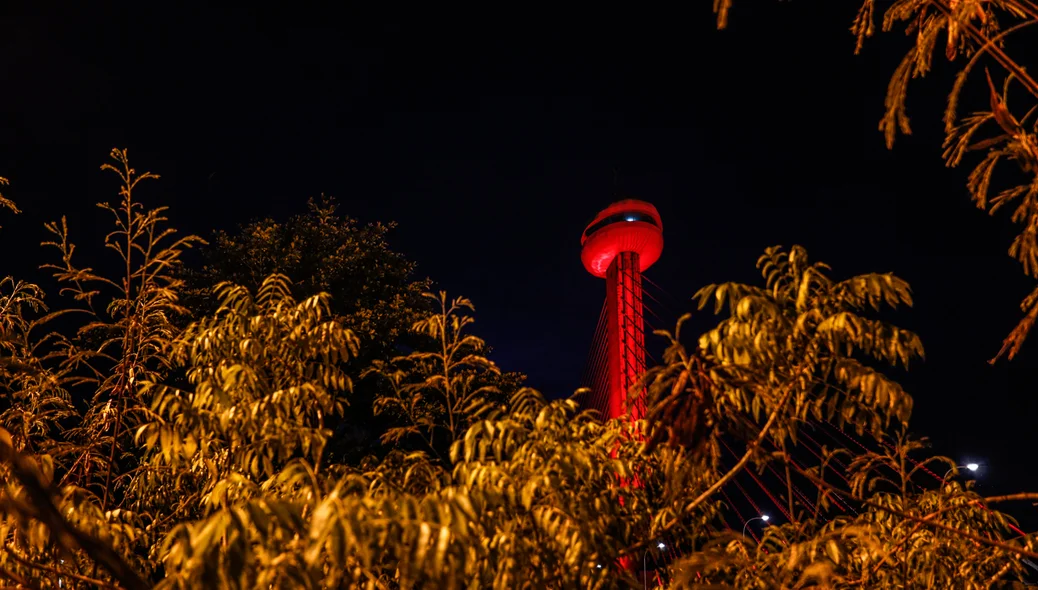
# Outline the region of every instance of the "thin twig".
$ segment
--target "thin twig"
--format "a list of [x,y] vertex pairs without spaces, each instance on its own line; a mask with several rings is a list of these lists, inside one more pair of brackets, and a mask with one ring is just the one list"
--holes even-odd
[[[118,589],[118,587],[102,580],[83,576],[75,573],[59,570],[50,566],[31,562],[24,558],[18,555],[8,547],[4,547],[7,554],[14,560],[26,567],[43,571],[58,577],[67,577],[95,585],[103,588]],[[30,587],[29,583],[23,580],[14,580],[17,582]]]

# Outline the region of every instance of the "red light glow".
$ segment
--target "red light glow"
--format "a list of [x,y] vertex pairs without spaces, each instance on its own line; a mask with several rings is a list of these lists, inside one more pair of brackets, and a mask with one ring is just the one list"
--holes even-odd
[[[606,278],[609,267],[618,255],[625,252],[637,253],[639,264],[638,272],[643,272],[654,264],[660,257],[663,247],[662,223],[658,212],[652,204],[642,201],[628,199],[612,204],[597,215],[583,235],[581,258],[586,269],[593,275],[600,278]],[[618,217],[617,221],[598,228],[594,227],[612,217]],[[636,214],[640,220],[626,221],[627,214]],[[641,220],[647,218],[652,221]]]
[[659,213],[651,203],[630,199],[614,203],[599,213],[582,234],[581,258],[586,269],[594,276],[606,279],[606,355],[607,389],[603,406],[599,408],[606,420],[623,416],[633,421],[643,418],[645,414],[643,395],[629,396],[629,392],[645,369],[645,333],[643,311],[641,274],[659,259],[663,247],[662,222]]

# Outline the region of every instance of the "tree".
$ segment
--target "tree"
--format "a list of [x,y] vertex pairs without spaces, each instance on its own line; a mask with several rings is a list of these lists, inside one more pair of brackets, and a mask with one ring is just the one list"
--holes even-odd
[[[648,424],[600,423],[591,412],[578,412],[574,400],[547,402],[536,392],[523,389],[504,407],[480,408],[487,400],[467,398],[462,387],[454,397],[474,406],[465,432],[451,444],[449,469],[420,451],[391,458],[343,476],[317,469],[307,457],[298,457],[266,481],[215,487],[237,491],[199,522],[185,525],[169,537],[166,585],[187,587],[221,579],[228,587],[287,586],[461,587],[610,587],[638,580],[612,565],[665,535],[697,548],[710,539],[719,507],[714,494],[731,472],[721,474],[706,454],[689,451],[677,437],[647,450],[636,434]],[[867,307],[908,301],[907,286],[888,275],[866,275],[834,283],[824,275],[824,265],[809,263],[805,251],[796,247],[788,254],[773,248],[761,260],[765,288],[731,284],[707,289],[703,295],[729,302],[732,316],[702,340],[705,354],[687,353],[674,338],[667,364],[648,379],[655,407],[692,382],[684,376],[694,356],[709,369],[710,396],[717,425],[764,421],[763,431],[776,440],[794,437],[798,418],[827,409],[835,417],[873,430],[889,418],[905,419],[908,398],[897,386],[850,357],[856,351],[898,364],[917,352],[915,336],[862,315]],[[442,342],[440,354],[415,352],[406,364],[448,367],[465,322],[441,294],[442,314],[424,326]],[[407,380],[421,396],[441,395],[406,434],[430,432],[445,425],[445,384],[465,384],[429,369],[424,379]],[[244,438],[240,447],[249,448],[249,429],[234,428],[227,434]],[[617,484],[637,474],[643,485],[623,487]],[[757,448],[747,456],[760,463],[768,458]]]
[[153,515],[151,530],[163,537],[173,526],[173,538],[187,521],[208,515],[214,508],[259,493],[259,484],[281,471],[290,461],[304,456],[313,472],[319,472],[331,432],[324,427],[324,416],[342,414],[343,404],[340,393],[348,393],[353,385],[339,363],[357,353],[358,339],[330,315],[327,295],[316,295],[298,303],[292,298],[287,277],[272,274],[253,296],[243,287],[224,283],[218,288],[219,304],[216,314],[196,321],[174,344],[170,359],[182,366],[186,365],[190,391],[150,381],[142,385],[142,393],[152,396],[153,419],[136,430],[136,438],[148,451],[131,484],[137,508]]
[[[379,409],[399,420],[384,432],[388,452],[348,464],[325,452],[333,437],[325,419],[357,401],[348,368],[365,344],[334,311],[328,293],[297,298],[288,276],[271,274],[254,289],[226,282],[216,287],[216,309],[198,315],[185,331],[174,322],[181,283],[169,273],[194,238],[176,239],[162,227],[161,210],[144,210],[132,195],[142,179],[116,150],[123,197],[106,244],[120,255],[115,279],[75,265],[66,224],[50,224],[63,263],[51,267],[74,300],[68,308],[47,312],[42,289],[9,278],[0,283],[0,421],[0,578],[22,587],[225,588],[611,588],[640,586],[638,572],[624,568],[662,538],[687,554],[667,566],[660,579],[669,587],[824,588],[983,587],[1012,584],[1023,577],[1022,557],[1038,558],[1033,539],[992,507],[999,502],[1038,498],[1033,493],[987,499],[952,481],[926,487],[919,476],[944,458],[920,456],[923,445],[904,434],[912,398],[883,371],[923,354],[917,336],[872,316],[882,307],[911,304],[909,286],[890,274],[869,274],[836,280],[801,247],[768,249],[760,259],[761,285],[730,283],[707,286],[696,297],[724,316],[690,351],[681,343],[679,322],[662,365],[644,375],[650,420],[602,422],[594,411],[581,411],[575,397],[551,401],[525,387],[506,396],[501,374],[485,356],[486,344],[469,333],[471,303],[430,294],[439,307],[415,322],[415,349],[373,366]],[[816,508],[769,529],[759,545],[725,529],[720,491],[738,472],[774,464],[817,487]],[[827,419],[868,434],[880,450],[825,452],[820,464],[804,467],[791,459],[807,424]],[[838,456],[848,459],[852,476],[844,488],[832,482],[829,465]],[[53,318],[68,310],[89,318],[69,336]],[[747,449],[732,467],[721,465],[718,448],[733,442]],[[851,515],[837,496],[857,504]]]
[[208,247],[202,249],[203,259],[199,268],[185,268],[185,303],[198,318],[215,310],[214,288],[225,281],[254,291],[272,274],[283,274],[291,280],[292,296],[301,300],[324,292],[331,295],[330,308],[345,328],[350,330],[363,342],[362,359],[384,358],[393,354],[398,343],[406,342],[410,327],[423,316],[427,307],[422,295],[430,286],[430,279],[414,279],[416,265],[389,247],[388,235],[396,224],[375,223],[362,225],[355,219],[338,214],[338,205],[333,198],[308,199],[306,212],[281,222],[268,217],[241,225],[236,233],[215,231]]
[[382,389],[374,403],[375,414],[391,414],[397,417],[399,425],[390,427],[381,435],[384,443],[398,445],[413,437],[421,439],[426,449],[442,459],[454,443],[475,421],[488,412],[499,412],[505,409],[508,398],[519,389],[523,377],[513,374],[504,374],[485,355],[490,351],[484,340],[465,332],[474,319],[466,311],[474,311],[471,301],[460,297],[449,302],[445,291],[438,295],[426,294],[440,309],[414,324],[412,331],[425,337],[426,343],[411,354],[394,358],[388,362],[376,361],[369,371],[382,377]]
[[[362,225],[355,219],[340,215],[334,198],[309,199],[306,213],[281,222],[268,218],[241,225],[237,233],[216,232],[209,247],[203,250],[203,266],[184,270],[187,286],[185,298],[197,318],[215,310],[213,289],[224,280],[255,291],[270,274],[280,273],[291,279],[291,292],[296,299],[330,293],[329,308],[339,322],[362,342],[357,355],[343,361],[343,368],[354,382],[352,407],[332,424],[337,434],[329,449],[337,461],[354,463],[368,453],[383,453],[378,444],[383,430],[396,424],[371,411],[385,383],[363,378],[372,363],[384,364],[399,356],[402,351],[433,346],[421,325],[434,321],[440,310],[423,295],[431,285],[430,279],[414,280],[416,265],[389,247],[388,234],[396,225],[377,223]],[[498,373],[487,387],[500,387],[505,398],[516,390],[524,377],[518,373]],[[476,354],[488,355],[491,351],[484,343]]]
[[[859,502],[863,510],[852,516],[844,509],[826,522],[809,515],[769,529],[759,546],[732,532],[718,534],[699,551],[673,565],[675,587],[742,588],[806,587],[835,588],[989,587],[995,582],[1021,577],[1024,569],[1018,557],[1033,548],[1030,538],[1009,540],[1011,518],[990,509],[979,496],[952,483],[920,492],[915,481],[931,462],[955,463],[939,456],[917,461],[908,457],[923,445],[903,437],[888,445],[889,420],[903,433],[913,404],[908,393],[872,365],[908,366],[911,359],[923,356],[922,345],[915,334],[865,316],[866,311],[912,303],[908,284],[891,274],[866,274],[839,281],[829,279],[827,265],[809,262],[806,250],[796,246],[788,252],[770,247],[758,261],[764,286],[729,283],[706,286],[695,295],[701,308],[714,300],[716,313],[727,309],[727,317],[699,339],[699,359],[684,351],[674,336],[666,365],[647,373],[655,432],[650,440],[665,440],[685,446],[705,445],[715,457],[720,434],[741,434],[749,440],[743,460],[715,482],[708,491],[751,462],[760,467],[774,461],[785,467],[788,487],[791,469],[821,489],[818,508],[832,508],[832,491]],[[828,459],[807,472],[789,458],[802,428],[812,421],[834,422],[869,434],[889,451],[850,453],[851,490],[840,489],[823,479]],[[709,411],[690,411],[688,405],[711,403]]]
[[[905,99],[912,79],[928,75],[938,46],[943,48],[946,59],[962,63],[951,89],[943,115],[945,134],[943,157],[949,167],[959,166],[972,151],[984,154],[968,176],[967,187],[976,206],[992,214],[1012,206],[1011,220],[1020,228],[1007,253],[1019,262],[1025,275],[1038,280],[1038,119],[1032,119],[1038,99],[1038,82],[1028,73],[1026,65],[1013,57],[1007,46],[1038,21],[1038,4],[1030,0],[896,0],[882,13],[881,30],[888,33],[903,23],[904,33],[911,35],[915,42],[894,72],[887,90],[884,116],[878,125],[891,149],[899,133],[911,134]],[[1007,337],[994,361],[1003,356],[1013,359],[1038,319],[1038,286],[1020,304],[1025,316]],[[960,102],[970,77],[982,64],[985,71],[987,108],[960,115]],[[877,0],[864,0],[850,29],[857,37],[855,53],[862,51],[865,40],[876,32]],[[713,0],[719,29],[726,27],[733,0]],[[1017,170],[996,179],[994,171],[1003,163],[1015,162]],[[1015,95],[1012,109],[1008,98],[1012,90]],[[1026,45],[1020,45],[1020,55],[1026,55]]]
[[[42,266],[54,273],[63,294],[72,296],[72,306],[48,313],[40,287],[5,277],[3,284],[10,287],[0,311],[0,337],[5,361],[0,373],[6,408],[0,416],[6,429],[0,449],[7,462],[8,501],[16,507],[5,515],[5,556],[10,557],[4,576],[17,583],[50,572],[51,586],[65,579],[97,583],[98,564],[104,565],[110,574],[129,586],[143,587],[134,569],[151,572],[153,566],[134,551],[142,540],[147,543],[146,516],[128,509],[127,485],[137,468],[140,452],[133,438],[134,429],[147,419],[149,402],[140,389],[140,383],[168,378],[170,363],[167,348],[178,332],[171,318],[182,311],[176,300],[180,282],[172,275],[183,251],[200,240],[192,236],[176,238],[174,230],[164,227],[164,208],[146,209],[135,196],[139,183],[159,177],[132,169],[125,150],[113,150],[104,170],[116,173],[121,182],[118,205],[98,204],[113,215],[115,229],[104,237],[104,246],[117,254],[116,274],[109,277],[76,263],[66,220],[45,224],[54,238],[43,245],[58,250],[61,262]],[[60,330],[40,335],[57,316],[82,317],[70,336]],[[74,400],[85,401],[85,412],[77,410]],[[95,559],[93,564],[78,557],[76,551]]]
[[[762,286],[733,283],[706,286],[695,295],[701,308],[714,301],[715,314],[727,308],[729,316],[699,338],[697,355],[686,351],[676,334],[660,333],[672,341],[663,365],[649,370],[643,380],[654,409],[647,413],[651,427],[650,446],[663,438],[690,447],[711,441],[718,431],[749,433],[753,441],[742,462],[762,453],[761,442],[768,438],[779,446],[795,441],[800,422],[827,417],[880,437],[892,419],[906,425],[911,411],[911,397],[896,383],[862,359],[905,368],[911,359],[924,353],[916,334],[866,316],[867,309],[912,304],[908,284],[891,274],[867,274],[836,282],[828,277],[826,264],[809,262],[806,250],[797,246],[787,253],[778,247],[770,248],[756,262],[766,283]],[[719,452],[715,445],[709,451],[716,456]]]
[[[955,463],[944,457],[932,456],[916,460],[912,456],[925,448],[925,442],[902,436],[879,452],[865,452],[851,461],[851,490],[840,490],[841,498],[857,502],[857,514],[845,513],[824,523],[816,519],[767,527],[759,544],[734,533],[718,537],[700,552],[674,565],[677,587],[773,588],[778,587],[900,589],[927,588],[950,588],[977,589],[1022,587],[1027,573],[1018,553],[1034,551],[1033,539],[1019,539],[1012,518],[992,509],[989,504],[1000,498],[983,498],[973,491],[970,482],[965,487],[951,481],[936,486],[923,486],[921,480],[939,481],[927,468]],[[823,484],[823,489],[831,493],[836,487]],[[821,501],[832,502],[831,495]]]
[[343,326],[358,337],[362,344],[357,355],[343,361],[343,368],[354,382],[354,403],[349,410],[328,423],[336,435],[329,445],[329,452],[340,461],[355,462],[367,454],[381,452],[378,441],[385,422],[370,411],[376,394],[375,385],[360,378],[363,372],[374,361],[384,361],[399,354],[399,347],[416,345],[409,328],[432,311],[422,296],[430,284],[429,279],[414,279],[416,265],[389,247],[388,234],[396,225],[377,223],[362,225],[355,219],[340,215],[334,198],[324,197],[308,200],[306,212],[283,221],[266,218],[243,224],[233,233],[215,231],[208,248],[202,249],[202,260],[200,266],[184,268],[183,276],[187,284],[184,298],[194,317],[203,317],[216,309],[215,288],[224,281],[239,285],[253,292],[273,273],[288,276],[292,296],[301,300],[323,293],[330,293],[329,309]]

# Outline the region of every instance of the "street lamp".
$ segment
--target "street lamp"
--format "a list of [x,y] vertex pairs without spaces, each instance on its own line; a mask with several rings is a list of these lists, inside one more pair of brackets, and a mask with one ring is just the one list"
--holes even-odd
[[766,523],[771,519],[767,514],[752,518],[746,521],[742,530],[742,535],[745,536],[748,525],[753,521],[760,520]]
[[[647,555],[651,548],[650,546],[643,554],[643,589],[647,590]],[[666,544],[660,540],[657,545],[658,550],[662,550],[666,548]]]
[[976,472],[979,468],[979,464],[975,463],[969,463],[965,465],[959,465],[952,468],[947,471],[942,479],[946,480],[951,473],[956,470],[962,468],[969,470],[971,472]]

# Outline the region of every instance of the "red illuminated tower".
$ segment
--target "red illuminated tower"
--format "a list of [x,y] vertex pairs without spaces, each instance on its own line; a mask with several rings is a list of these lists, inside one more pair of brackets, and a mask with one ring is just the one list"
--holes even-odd
[[639,375],[645,371],[645,339],[641,274],[659,259],[663,246],[662,222],[659,213],[652,204],[634,199],[627,199],[612,204],[598,214],[585,230],[581,239],[582,248],[581,257],[585,268],[594,276],[606,279],[606,369],[605,392],[595,392],[600,402],[596,404],[606,420],[626,415],[633,421],[644,417],[644,402],[640,397],[629,404],[627,394]]

